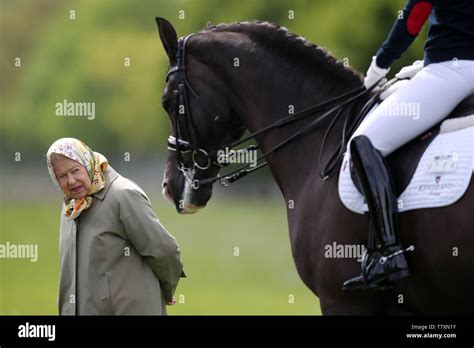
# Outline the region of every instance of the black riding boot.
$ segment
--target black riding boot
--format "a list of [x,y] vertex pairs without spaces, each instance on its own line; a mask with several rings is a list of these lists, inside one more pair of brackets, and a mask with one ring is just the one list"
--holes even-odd
[[350,150],[352,162],[358,179],[368,205],[371,230],[369,234],[369,241],[367,250],[363,258],[362,267],[362,275],[344,282],[343,289],[379,288],[392,284],[389,282],[398,280],[408,276],[409,272],[404,252],[408,250],[413,250],[412,246],[406,250],[402,248],[399,238],[397,220],[397,202],[391,177],[383,157],[373,146],[369,139],[365,136],[358,136],[351,140]]

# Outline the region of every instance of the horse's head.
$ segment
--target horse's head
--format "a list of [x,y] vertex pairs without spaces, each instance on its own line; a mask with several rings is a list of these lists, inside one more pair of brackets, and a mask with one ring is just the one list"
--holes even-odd
[[[221,166],[217,160],[216,151],[231,142],[242,136],[244,129],[234,114],[232,104],[232,93],[225,84],[205,62],[202,56],[205,51],[201,49],[199,60],[191,48],[190,41],[199,41],[199,34],[178,40],[175,29],[167,20],[156,17],[160,37],[169,60],[170,67],[166,79],[166,84],[162,98],[162,104],[171,121],[171,134],[168,140],[169,154],[162,184],[164,196],[175,204],[178,213],[193,213],[206,205],[212,194],[212,183],[199,184],[199,182],[217,175]],[[194,45],[199,47],[199,42]]]

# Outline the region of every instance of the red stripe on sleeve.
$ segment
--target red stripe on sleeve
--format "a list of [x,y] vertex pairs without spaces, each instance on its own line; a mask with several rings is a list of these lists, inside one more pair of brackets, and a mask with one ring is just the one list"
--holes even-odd
[[407,20],[407,28],[408,32],[412,35],[417,35],[420,31],[430,14],[432,9],[432,4],[427,2],[420,2],[415,5],[412,9]]

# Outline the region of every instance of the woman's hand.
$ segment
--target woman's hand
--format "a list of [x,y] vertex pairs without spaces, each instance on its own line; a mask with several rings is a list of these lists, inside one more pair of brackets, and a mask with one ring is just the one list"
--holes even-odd
[[403,68],[394,76],[401,80],[402,79],[410,79],[415,76],[418,72],[422,70],[424,66],[424,64],[422,60],[416,60],[412,65],[403,67]]
[[391,69],[384,69],[377,66],[376,60],[376,56],[374,56],[373,55],[371,64],[368,70],[364,79],[364,85],[367,89],[371,87],[372,87],[376,82],[378,86],[380,86],[384,85],[387,81],[385,77],[388,72]]
[[174,296],[170,302],[166,302],[168,303],[166,304],[170,306],[176,304],[176,299]]

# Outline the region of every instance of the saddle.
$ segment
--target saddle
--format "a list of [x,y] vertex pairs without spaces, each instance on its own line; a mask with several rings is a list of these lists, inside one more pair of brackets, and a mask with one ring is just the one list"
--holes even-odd
[[394,182],[397,197],[401,195],[410,182],[421,158],[428,147],[440,132],[440,127],[443,122],[449,119],[459,118],[474,114],[474,94],[464,99],[442,122],[441,122],[436,125],[419,137],[398,149],[389,155],[386,159],[392,174]]
[[[474,94],[463,100],[445,119],[420,136],[409,142],[386,157],[387,164],[392,174],[396,195],[399,199],[399,210],[403,211],[420,208],[445,206],[454,203],[463,195],[467,188],[471,178],[474,166]],[[348,158],[346,153],[339,176],[339,195],[344,205],[349,209],[355,212],[362,213],[367,210],[361,189],[358,186],[358,181],[350,167]],[[451,165],[454,169],[445,169]]]

